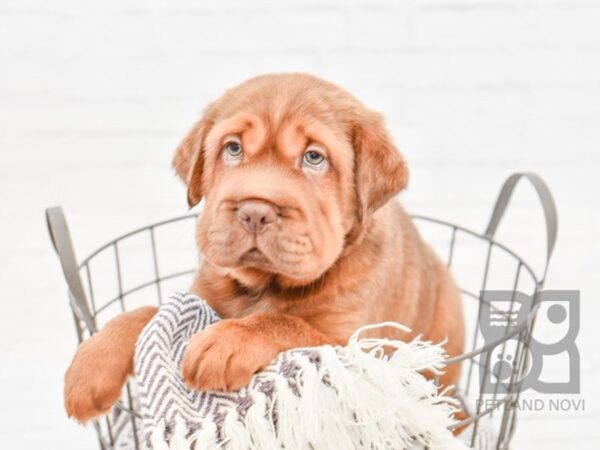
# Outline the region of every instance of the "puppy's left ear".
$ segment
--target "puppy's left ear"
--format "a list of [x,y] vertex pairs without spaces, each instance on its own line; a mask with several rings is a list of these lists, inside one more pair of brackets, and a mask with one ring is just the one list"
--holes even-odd
[[405,188],[408,182],[409,173],[404,159],[392,142],[381,115],[367,109],[355,123],[353,131],[353,143],[356,157],[355,168],[355,180],[360,213],[363,219],[382,206],[391,198]]
[[208,121],[203,118],[195,124],[176,150],[172,161],[172,165],[178,175],[188,187],[187,196],[188,204],[190,208],[199,203],[203,195],[202,188],[202,175],[204,164],[204,140],[209,128]]

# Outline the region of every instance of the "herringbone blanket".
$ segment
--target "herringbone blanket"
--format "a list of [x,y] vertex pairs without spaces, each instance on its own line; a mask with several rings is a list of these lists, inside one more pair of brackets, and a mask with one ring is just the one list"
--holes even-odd
[[[176,293],[161,308],[139,338],[135,361],[137,393],[142,422],[138,435],[141,443],[154,450],[221,449],[378,449],[427,448],[443,450],[466,449],[465,445],[446,429],[452,422],[454,400],[443,396],[418,372],[427,369],[436,371],[443,367],[443,349],[439,346],[417,340],[410,342],[384,341],[396,349],[388,356],[382,351],[383,340],[360,339],[357,332],[346,347],[325,346],[290,350],[279,355],[268,368],[254,376],[249,386],[233,393],[189,391],[180,375],[180,363],[190,337],[220,318],[202,299],[187,293]],[[129,430],[118,444],[131,445],[133,432]]]

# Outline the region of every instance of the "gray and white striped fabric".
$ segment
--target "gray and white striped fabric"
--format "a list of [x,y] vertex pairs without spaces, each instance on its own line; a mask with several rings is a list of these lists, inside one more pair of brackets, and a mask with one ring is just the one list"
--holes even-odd
[[275,385],[274,374],[283,375],[292,391],[299,392],[297,375],[300,369],[296,358],[300,352],[314,364],[319,364],[319,352],[307,349],[300,350],[293,353],[282,353],[275,363],[254,377],[249,386],[232,393],[204,392],[189,390],[185,385],[180,374],[180,367],[184,352],[191,337],[220,318],[200,297],[184,292],[177,292],[160,308],[159,312],[142,334],[138,340],[135,364],[136,372],[136,381],[142,416],[144,441],[150,446],[150,434],[164,423],[166,436],[172,435],[176,423],[185,423],[188,435],[193,435],[204,428],[208,422],[214,423],[219,435],[226,426],[232,427],[230,420],[244,420],[249,407],[257,401],[257,393],[262,394],[260,400],[268,403],[267,409],[274,413],[273,424],[277,423],[277,412],[273,408]]
[[[322,347],[297,349],[282,353],[268,368],[254,376],[249,386],[231,393],[189,391],[180,376],[180,364],[188,342],[193,335],[220,318],[202,299],[189,293],[179,292],[172,295],[144,330],[138,341],[135,359],[135,378],[137,405],[142,417],[142,428],[137,434],[141,445],[155,450],[221,448],[311,448],[316,449],[347,448],[422,448],[423,444],[446,450],[467,448],[445,429],[450,422],[451,408],[417,372],[414,367],[435,367],[444,358],[439,347],[426,343],[399,343],[397,359],[376,357],[360,348],[361,342],[356,340],[347,347]],[[133,430],[129,429],[120,433],[114,448],[133,448]],[[423,435],[428,440],[419,442],[409,436]]]
[[[211,419],[218,429],[222,428],[227,414],[234,410],[243,417],[248,407],[253,403],[249,392],[256,389],[270,397],[273,392],[273,385],[263,376],[254,377],[251,386],[233,393],[201,392],[190,390],[186,387],[180,374],[180,367],[184,352],[191,337],[196,333],[219,319],[217,315],[203,300],[189,293],[175,293],[169,301],[161,307],[157,316],[145,330],[138,342],[135,365],[137,383],[145,437],[148,442],[150,433],[158,427],[161,422],[165,423],[167,436],[172,434],[174,424],[183,421],[190,435],[201,429],[207,418]],[[284,371],[290,370],[286,362]]]

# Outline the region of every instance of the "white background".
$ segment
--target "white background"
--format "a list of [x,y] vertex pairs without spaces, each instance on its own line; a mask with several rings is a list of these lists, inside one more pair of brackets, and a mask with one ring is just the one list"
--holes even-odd
[[[68,421],[61,406],[62,375],[75,348],[75,337],[58,263],[47,238],[43,209],[61,204],[66,210],[80,257],[123,231],[186,211],[185,192],[169,167],[172,151],[209,100],[218,96],[225,88],[256,74],[275,71],[304,71],[320,75],[351,90],[368,105],[384,113],[395,138],[413,170],[411,184],[401,199],[411,211],[441,217],[482,231],[501,182],[511,171],[534,170],[544,177],[555,194],[560,216],[559,239],[546,286],[582,290],[582,326],[578,341],[582,362],[582,386],[586,412],[527,412],[520,417],[515,449],[598,449],[600,409],[599,290],[597,285],[600,178],[600,1],[466,0],[373,1],[345,0],[267,1],[183,1],[105,0],[98,2],[75,0],[0,0],[0,449],[96,449],[93,432]],[[521,187],[500,236],[539,268],[545,239],[540,211],[530,188]]]

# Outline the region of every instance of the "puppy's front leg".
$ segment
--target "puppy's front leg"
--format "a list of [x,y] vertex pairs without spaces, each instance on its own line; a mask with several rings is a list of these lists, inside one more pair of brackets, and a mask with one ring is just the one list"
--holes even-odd
[[216,390],[229,391],[239,389],[250,381],[252,375],[265,367],[281,352],[292,348],[333,344],[335,340],[323,334],[298,317],[273,313],[256,313],[240,319],[226,319],[215,323],[193,336],[185,352],[182,364],[182,372],[184,380],[189,388],[200,390]]
[[120,315],[109,321],[103,329],[82,343],[77,350],[72,362],[65,375],[64,400],[66,410],[69,416],[83,422],[108,412],[121,395],[121,391],[129,375],[133,373],[133,360],[136,341],[144,327],[157,311],[157,307],[143,307]]

